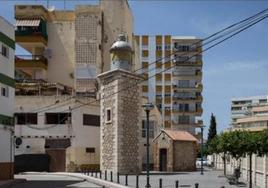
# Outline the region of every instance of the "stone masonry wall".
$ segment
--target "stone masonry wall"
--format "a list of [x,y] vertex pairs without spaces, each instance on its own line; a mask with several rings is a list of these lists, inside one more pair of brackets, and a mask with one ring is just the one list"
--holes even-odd
[[196,158],[196,151],[195,149],[196,147],[194,142],[188,142],[180,141],[176,141],[175,143],[174,141],[173,151],[174,155],[173,168],[174,171],[192,171],[196,170],[195,162]]
[[118,167],[118,171],[121,173],[138,173],[141,167],[140,165],[141,157],[139,148],[140,144],[141,136],[140,124],[142,108],[141,107],[141,94],[139,84],[136,83],[140,80],[132,76],[128,76],[122,75],[119,81],[119,90],[122,90],[118,96],[118,162],[119,160]]
[[[111,95],[117,91],[116,82],[116,81],[111,80],[108,82],[101,86],[101,98],[103,98],[103,100],[101,100],[101,162],[100,164],[101,170],[108,170],[112,171],[116,170],[116,158],[117,156],[115,150],[116,152],[116,135],[117,137],[116,130],[116,126],[115,122],[117,121],[116,118],[116,107],[117,109],[116,102],[116,95]],[[112,114],[112,119],[111,123],[106,123],[105,120],[106,116],[105,115],[106,108],[111,108]]]

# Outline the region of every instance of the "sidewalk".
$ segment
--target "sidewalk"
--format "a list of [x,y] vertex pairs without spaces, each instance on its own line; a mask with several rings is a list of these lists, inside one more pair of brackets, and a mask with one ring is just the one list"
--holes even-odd
[[9,188],[17,184],[21,183],[26,182],[26,179],[14,179],[12,180],[8,180],[0,181],[0,188]]

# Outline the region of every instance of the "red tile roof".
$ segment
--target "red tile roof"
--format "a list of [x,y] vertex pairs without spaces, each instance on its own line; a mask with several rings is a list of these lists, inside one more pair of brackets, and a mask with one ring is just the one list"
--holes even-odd
[[186,131],[182,131],[168,130],[161,130],[165,133],[173,140],[178,141],[187,141],[196,142],[198,141],[197,138],[196,139],[193,135]]

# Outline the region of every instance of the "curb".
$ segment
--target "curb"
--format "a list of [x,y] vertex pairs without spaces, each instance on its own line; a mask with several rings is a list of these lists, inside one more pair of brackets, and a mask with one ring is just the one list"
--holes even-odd
[[[107,181],[100,179],[85,175],[76,173],[65,173],[61,172],[49,173],[27,172],[22,173],[20,174],[31,175],[59,175],[73,177],[88,181],[88,182],[93,183],[97,185],[102,186],[109,188],[130,188],[126,186],[125,186],[115,183]],[[1,186],[0,188],[2,188]]]

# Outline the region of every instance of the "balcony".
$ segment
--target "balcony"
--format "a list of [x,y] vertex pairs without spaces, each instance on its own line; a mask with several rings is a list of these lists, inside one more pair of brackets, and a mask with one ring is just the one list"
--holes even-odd
[[178,60],[174,59],[173,62],[174,65],[177,66],[191,66],[189,67],[196,66],[201,66],[203,65],[203,61],[201,60],[196,61],[182,60]]
[[175,107],[175,108],[172,109],[173,114],[180,115],[190,115],[201,116],[203,112],[203,109],[201,108],[195,109],[197,110],[191,110],[193,111],[189,110],[181,109]]
[[203,90],[203,86],[202,84],[198,84],[195,86],[185,86],[174,84],[172,85],[173,89],[176,89],[178,91],[197,91],[201,92]]
[[57,95],[55,96],[66,95],[72,95],[73,93],[73,89],[67,86],[57,83],[53,83],[47,82],[44,80],[34,80],[36,79],[29,80],[25,79],[27,80],[16,80],[15,88],[15,92],[16,96],[26,96],[24,95],[30,96],[28,95],[35,96],[52,96]]
[[48,66],[47,60],[44,56],[40,55],[16,55],[15,58],[15,67],[18,68],[38,68],[47,69],[47,64]]
[[192,79],[190,78],[195,79],[201,79],[202,77],[202,72],[200,71],[190,74],[186,74],[182,72],[181,73],[175,70],[173,71],[172,72],[172,76],[177,78],[184,79]]
[[203,121],[201,120],[197,121],[193,123],[187,122],[180,122],[176,120],[172,120],[172,125],[175,126],[185,126],[198,128],[202,126],[203,125]]
[[174,100],[172,101],[181,102],[183,101],[184,102],[202,102],[203,101],[203,97],[202,96],[192,97],[182,97],[174,95],[173,95],[172,99]]
[[18,20],[16,21],[15,40],[18,43],[23,47],[29,51],[31,51],[31,47],[33,47],[33,45],[37,47],[43,47],[47,45],[48,36],[47,35],[46,26],[46,22],[41,19],[37,20]]

